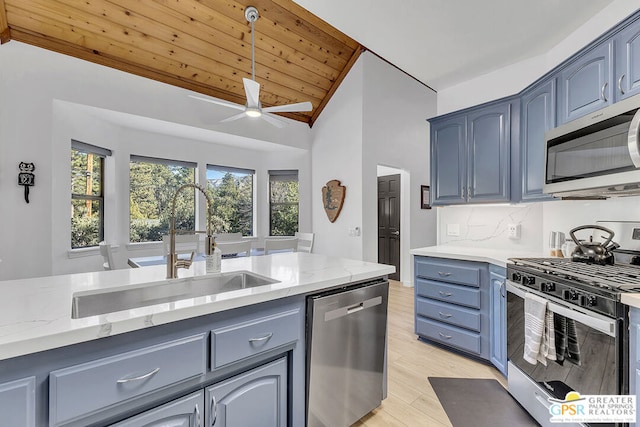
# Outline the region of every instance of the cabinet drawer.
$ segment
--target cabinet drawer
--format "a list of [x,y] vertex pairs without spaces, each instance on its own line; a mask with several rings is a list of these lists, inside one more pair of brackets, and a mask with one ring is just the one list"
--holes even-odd
[[476,310],[436,301],[419,297],[416,300],[416,314],[431,318],[443,322],[480,332],[480,312]]
[[481,350],[480,338],[479,334],[442,323],[430,320],[425,318],[416,317],[416,333],[426,338],[446,344],[479,355]]
[[481,268],[475,264],[469,263],[453,262],[444,260],[435,262],[430,260],[417,258],[415,265],[415,275],[421,277],[436,280],[462,284],[475,287],[480,287],[480,276]]
[[416,279],[415,287],[416,291],[416,295],[467,306],[475,308],[480,308],[480,290],[475,288],[426,280],[420,279]]
[[297,340],[298,330],[301,324],[301,314],[299,309],[294,309],[243,323],[213,330],[211,332],[211,370],[215,369],[236,361],[277,347]]
[[205,373],[206,369],[206,333],[193,336],[66,368],[51,372],[49,377],[50,401],[50,425],[57,425],[117,403]]

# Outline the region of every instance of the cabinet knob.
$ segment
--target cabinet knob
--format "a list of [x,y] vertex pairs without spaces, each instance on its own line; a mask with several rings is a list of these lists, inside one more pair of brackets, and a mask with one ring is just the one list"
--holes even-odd
[[623,91],[622,83],[625,76],[624,72],[619,78],[617,83],[618,89],[620,93],[621,94],[625,94],[624,89]]

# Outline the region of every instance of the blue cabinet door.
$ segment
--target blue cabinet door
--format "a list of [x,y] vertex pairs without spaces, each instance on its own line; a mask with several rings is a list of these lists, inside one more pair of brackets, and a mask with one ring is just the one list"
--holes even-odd
[[282,358],[231,378],[206,389],[207,410],[204,425],[208,426],[231,427],[260,426],[265,427],[284,427],[288,426],[287,413],[287,358]]
[[506,102],[479,108],[469,113],[467,117],[467,128],[468,136],[467,140],[468,174],[468,201],[473,202],[493,202],[510,201],[510,122],[511,102]]
[[438,205],[461,204],[466,202],[467,173],[466,148],[466,119],[463,115],[431,121],[431,139],[430,143],[431,163],[431,205]]
[[506,290],[505,286],[506,272],[504,268],[490,265],[490,284],[491,306],[491,315],[490,360],[496,368],[506,376],[507,372],[506,318]]
[[111,427],[184,427],[201,426],[204,419],[204,392],[202,390],[178,399],[113,425]]
[[520,124],[521,134],[520,140],[521,168],[521,197],[522,201],[543,200],[551,200],[551,196],[543,194],[542,190],[545,171],[545,132],[554,127],[556,122],[556,78],[554,77],[535,86],[524,92],[521,98],[521,120]]
[[0,384],[0,426],[14,426],[35,427],[35,376],[27,378]]
[[640,22],[636,21],[614,37],[616,65],[615,63],[615,96],[616,100],[620,100],[636,94],[640,93]]
[[608,105],[612,102],[612,96],[613,92],[610,80],[613,74],[612,49],[613,41],[608,41],[595,47],[577,58],[560,71],[559,90],[559,97],[558,124],[560,125]]

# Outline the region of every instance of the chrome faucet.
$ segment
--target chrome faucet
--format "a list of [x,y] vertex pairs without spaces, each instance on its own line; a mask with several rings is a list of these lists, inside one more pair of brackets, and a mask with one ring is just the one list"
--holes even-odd
[[177,189],[172,201],[172,205],[169,234],[170,240],[170,249],[167,255],[167,278],[176,278],[178,268],[189,268],[193,262],[194,252],[192,252],[190,260],[178,259],[176,251],[176,241],[175,237],[177,232],[175,228],[176,210],[176,201],[180,192],[186,188],[193,188],[199,190],[205,196],[207,205],[207,231],[187,230],[182,230],[178,233],[183,234],[193,233],[196,234],[207,234],[205,252],[206,256],[213,254],[214,242],[212,231],[212,213],[213,205],[210,197],[201,185],[189,183],[183,185]]

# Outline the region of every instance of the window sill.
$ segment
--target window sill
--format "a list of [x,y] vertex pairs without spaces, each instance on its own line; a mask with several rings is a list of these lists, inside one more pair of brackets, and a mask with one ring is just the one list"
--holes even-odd
[[128,243],[125,248],[129,251],[140,251],[145,250],[156,249],[160,248],[163,244],[163,242],[159,241],[161,242],[148,242],[132,243]]
[[[100,249],[97,245],[93,247],[73,249],[67,251],[67,255],[69,259],[73,259],[100,255]],[[112,251],[117,251],[118,246],[112,246]]]

